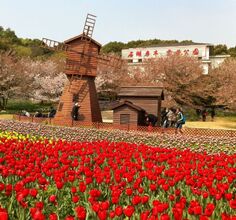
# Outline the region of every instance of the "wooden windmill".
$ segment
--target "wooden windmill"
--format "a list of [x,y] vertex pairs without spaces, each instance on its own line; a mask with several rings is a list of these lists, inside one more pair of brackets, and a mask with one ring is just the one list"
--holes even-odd
[[65,125],[72,121],[71,112],[74,103],[77,102],[81,105],[80,112],[79,121],[88,122],[102,122],[101,112],[99,106],[95,84],[95,79],[97,72],[97,68],[98,64],[102,64],[116,67],[120,66],[122,62],[119,57],[100,54],[101,45],[92,38],[92,36],[96,20],[96,16],[88,14],[84,26],[83,33],[79,35],[67,40],[62,43],[52,40],[44,38],[42,40],[42,47],[58,51],[65,51],[66,55],[66,60],[65,73],[69,81],[65,87],[60,99],[60,100],[55,118],[55,124]]

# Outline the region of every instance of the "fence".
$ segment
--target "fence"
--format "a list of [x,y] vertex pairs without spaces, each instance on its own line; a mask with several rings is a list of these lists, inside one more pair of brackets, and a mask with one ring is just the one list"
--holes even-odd
[[[114,129],[131,131],[148,132],[165,133],[172,134],[176,133],[174,128],[149,127],[145,126],[139,126],[131,124],[119,125],[115,125],[111,123],[89,122],[84,122],[71,120],[65,121],[63,119],[63,126],[72,127],[81,127],[92,128],[110,130],[114,130]],[[194,128],[184,128],[183,131],[184,131],[184,135],[189,136],[202,136],[223,137],[236,137],[236,130],[213,129]],[[55,125],[54,120],[53,118],[45,118],[29,117],[18,115],[13,115],[13,119],[16,120],[24,122],[28,122],[39,123],[50,125]]]

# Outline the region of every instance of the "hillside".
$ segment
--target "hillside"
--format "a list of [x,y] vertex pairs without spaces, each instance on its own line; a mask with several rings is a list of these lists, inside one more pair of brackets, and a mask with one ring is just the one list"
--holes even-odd
[[25,39],[17,37],[17,36],[14,31],[9,28],[5,29],[0,26],[0,51],[10,51],[18,56],[23,57],[25,56],[34,58],[35,57],[51,56],[50,55],[54,54],[48,50],[44,49],[40,47],[41,41],[38,39]]
[[[38,39],[28,39],[18,38],[14,31],[9,28],[5,29],[0,26],[0,51],[5,51],[12,50],[19,56],[28,56],[33,58],[36,57],[47,57],[55,54],[55,52],[52,52],[46,49],[41,48],[40,45],[41,41]],[[191,43],[191,40],[180,41],[176,40],[168,40],[152,39],[147,40],[133,40],[126,43],[114,41],[107,44],[102,47],[102,52],[107,53],[114,53],[121,54],[121,50],[124,49],[129,48],[144,47],[162,44],[166,45],[176,43]],[[211,54],[214,55],[230,54],[231,56],[236,57],[236,47],[229,48],[225,45],[218,44],[220,45],[215,45],[212,49]]]

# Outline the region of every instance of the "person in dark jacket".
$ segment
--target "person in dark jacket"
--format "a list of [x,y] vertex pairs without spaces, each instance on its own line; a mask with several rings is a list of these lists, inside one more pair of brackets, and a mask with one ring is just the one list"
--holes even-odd
[[210,114],[211,112],[211,120],[214,121],[215,115],[216,115],[215,110],[216,109],[212,108]]
[[148,114],[146,113],[145,115],[146,119],[146,123],[149,127],[149,125],[154,126],[156,125],[157,121],[157,117],[156,116],[152,114]]
[[55,109],[52,107],[50,107],[50,111],[48,115],[49,118],[54,118],[54,117],[56,113],[56,109]]
[[176,111],[176,116],[177,120],[176,123],[176,127],[175,134],[178,134],[178,130],[181,134],[183,133],[182,128],[183,124],[185,124],[185,118],[180,108],[177,108]]
[[79,103],[76,102],[73,107],[72,110],[71,115],[73,120],[78,121],[79,117],[79,111],[80,107]]
[[202,111],[202,121],[206,121],[207,113],[206,109],[204,108]]

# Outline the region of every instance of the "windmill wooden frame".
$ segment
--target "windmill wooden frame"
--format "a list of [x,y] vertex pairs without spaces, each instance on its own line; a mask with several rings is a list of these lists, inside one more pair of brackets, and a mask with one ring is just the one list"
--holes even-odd
[[95,79],[97,72],[97,66],[100,64],[111,66],[118,68],[122,65],[122,61],[120,57],[100,54],[101,44],[94,40],[92,36],[96,20],[96,16],[91,14],[87,14],[82,34],[79,35],[65,41],[63,43],[45,38],[42,39],[42,47],[56,51],[65,51],[66,55],[66,65],[64,71],[69,81],[65,87],[61,96],[54,122],[60,125],[65,125],[72,120],[71,113],[72,108],[75,102],[80,103],[80,112],[79,121],[86,122],[102,122],[101,112],[99,106],[95,84]]

